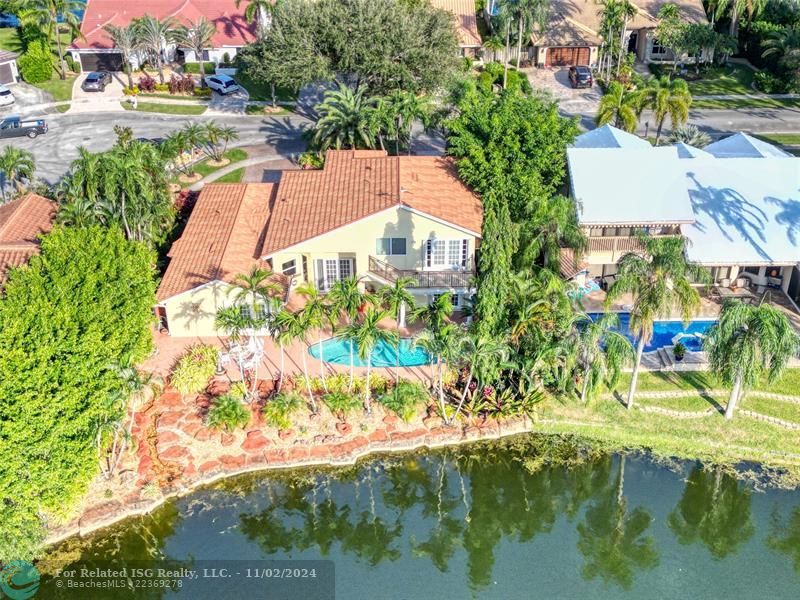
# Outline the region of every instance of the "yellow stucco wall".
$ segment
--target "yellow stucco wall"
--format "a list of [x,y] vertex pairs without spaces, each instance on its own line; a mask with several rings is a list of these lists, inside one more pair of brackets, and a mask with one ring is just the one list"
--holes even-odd
[[214,326],[215,316],[218,310],[231,304],[231,296],[227,295],[231,286],[222,282],[214,282],[166,300],[162,304],[165,308],[168,326],[170,335],[178,337],[207,336],[216,336],[217,332]]

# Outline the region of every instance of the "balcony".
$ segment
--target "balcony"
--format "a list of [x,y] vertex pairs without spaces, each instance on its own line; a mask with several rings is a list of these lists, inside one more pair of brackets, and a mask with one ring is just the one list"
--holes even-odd
[[394,284],[398,279],[407,277],[414,280],[410,287],[417,288],[472,288],[471,280],[475,277],[475,271],[431,271],[401,270],[370,255],[369,260],[369,273]]

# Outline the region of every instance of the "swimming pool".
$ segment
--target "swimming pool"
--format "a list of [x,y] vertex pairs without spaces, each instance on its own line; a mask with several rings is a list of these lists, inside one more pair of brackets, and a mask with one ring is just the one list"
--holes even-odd
[[[686,328],[681,321],[655,321],[653,327],[653,335],[649,344],[645,345],[644,352],[650,352],[662,347],[674,345],[673,340],[678,334],[685,334],[680,340],[688,351],[702,351],[702,338],[695,334],[705,335],[716,322],[715,320],[692,320]],[[620,330],[634,343],[636,341],[629,331],[629,313],[618,313],[620,321]],[[594,319],[601,317],[603,313],[593,313],[589,316]]]
[[[322,359],[320,355],[320,344],[315,344],[310,347],[309,352],[314,358],[330,363],[345,365],[350,365],[350,342],[346,339],[339,336],[322,341]],[[411,339],[403,337],[400,341],[400,351],[399,362],[400,366],[407,367],[427,365],[433,362],[427,352],[420,348],[415,348]],[[384,342],[379,342],[373,350],[370,362],[372,367],[395,367],[397,363],[397,346]],[[366,362],[359,357],[358,348],[354,343],[353,350],[353,365],[361,367],[367,366]]]

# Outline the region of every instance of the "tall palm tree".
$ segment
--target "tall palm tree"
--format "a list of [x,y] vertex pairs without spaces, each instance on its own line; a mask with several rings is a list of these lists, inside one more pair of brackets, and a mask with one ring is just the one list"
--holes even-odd
[[371,112],[373,108],[364,87],[359,87],[354,90],[345,84],[339,83],[338,89],[326,91],[322,101],[316,108],[319,117],[313,128],[313,143],[322,151],[332,148],[374,148],[375,142],[372,130]]
[[357,346],[357,338],[360,325],[358,321],[351,321],[336,330],[338,335],[347,340],[349,347],[349,379],[348,390],[352,392],[354,384],[355,350]]
[[544,31],[547,26],[550,9],[550,4],[549,0],[515,0],[513,10],[517,22],[518,28],[517,69],[520,69],[523,36],[528,32],[531,31],[534,26],[538,26],[539,31]]
[[85,4],[77,0],[30,0],[24,3],[25,9],[24,21],[36,23],[45,34],[51,47],[55,43],[58,55],[59,75],[62,80],[66,79],[66,68],[60,31],[60,27],[66,26],[69,30],[72,37],[83,36],[80,32],[80,20],[76,14],[85,8]]
[[318,338],[319,360],[319,370],[324,389],[327,393],[327,386],[324,363],[322,336],[322,331],[326,324],[332,325],[331,318],[331,307],[324,296],[311,283],[305,283],[300,286],[296,290],[298,294],[305,298],[305,304],[302,310],[305,319],[309,326],[317,330]]
[[10,185],[15,186],[20,192],[23,180],[32,181],[35,171],[35,163],[33,155],[28,151],[12,146],[7,146],[0,155],[0,186],[0,194],[4,203],[6,200],[6,188]]
[[775,31],[768,33],[766,39],[763,43],[764,50],[761,57],[777,56],[779,64],[789,71],[796,71],[800,66],[800,25],[796,25],[781,28]]
[[515,0],[497,0],[496,4],[498,9],[497,16],[501,28],[505,30],[505,50],[504,65],[503,90],[507,87],[509,61],[511,49],[511,26],[514,19],[514,12]]
[[452,314],[453,310],[452,298],[450,293],[446,292],[438,296],[426,306],[421,307],[415,311],[414,317],[423,320],[428,328],[433,332],[437,332],[449,323],[449,318]]
[[171,17],[161,20],[149,15],[146,15],[133,21],[133,25],[136,36],[138,40],[137,48],[147,53],[154,62],[158,72],[160,83],[164,84],[163,64],[164,66],[164,53],[167,41],[170,39],[172,30],[175,28],[176,21]]
[[387,107],[393,121],[393,131],[395,135],[395,151],[399,156],[401,143],[406,144],[409,156],[411,152],[411,146],[413,126],[416,121],[421,121],[424,127],[428,128],[432,111],[430,98],[426,96],[418,96],[411,92],[398,89],[387,98]]
[[277,5],[280,0],[236,0],[235,4],[238,9],[242,2],[248,2],[244,13],[244,17],[247,22],[257,22],[257,33],[260,38],[266,37],[271,25],[271,19]]
[[360,312],[366,305],[370,304],[374,305],[376,301],[375,296],[361,290],[360,285],[360,279],[356,276],[351,276],[334,282],[327,296],[335,312],[339,315],[344,314],[349,323],[354,323],[358,318]]
[[311,326],[301,311],[294,312],[287,310],[282,310],[275,317],[275,324],[283,333],[286,340],[299,341],[304,346],[301,350],[301,356],[305,382],[308,396],[313,412],[317,413],[317,408],[311,387],[307,364],[306,353],[307,355],[306,339]]
[[239,136],[237,131],[234,127],[226,125],[220,125],[213,121],[209,121],[200,126],[200,129],[206,154],[214,161],[220,162],[225,158],[225,154],[229,143],[238,140]]
[[280,352],[280,368],[278,382],[276,392],[280,392],[283,384],[285,369],[285,347],[292,342],[294,333],[292,329],[294,319],[290,311],[284,307],[284,308],[273,314],[270,320],[270,331],[274,341],[278,345]]
[[669,143],[676,143],[681,142],[687,145],[698,148],[703,148],[711,142],[710,136],[706,133],[702,131],[695,125],[687,124],[673,129],[670,134],[669,139]]
[[394,344],[400,343],[396,332],[379,327],[380,321],[389,316],[387,312],[370,307],[365,312],[363,318],[356,331],[356,341],[360,358],[365,361],[367,369],[365,391],[365,409],[367,413],[371,412],[371,362],[373,350],[379,343]]
[[494,35],[487,39],[483,44],[483,48],[492,52],[492,61],[495,62],[497,61],[497,52],[505,47],[505,44],[503,40],[500,36]]
[[183,46],[192,50],[199,63],[200,77],[200,81],[202,86],[205,77],[205,73],[203,55],[204,50],[212,46],[214,36],[216,32],[216,26],[205,17],[201,16],[196,20],[185,25],[179,26],[170,32],[170,39]]
[[692,97],[685,79],[678,78],[671,80],[668,75],[660,78],[651,77],[642,92],[641,107],[652,109],[657,126],[655,144],[658,145],[664,123],[669,115],[672,129],[687,123]]
[[600,126],[611,123],[616,127],[628,132],[634,132],[638,126],[642,99],[641,92],[626,89],[622,84],[616,81],[611,81],[608,86],[606,93],[600,101],[596,118],[596,124]]
[[243,304],[249,303],[254,317],[259,314],[259,302],[269,309],[273,308],[279,303],[278,296],[283,290],[283,286],[274,278],[274,274],[271,270],[262,268],[254,265],[248,273],[237,274],[234,278],[228,293],[233,294],[236,302]]
[[414,338],[414,345],[424,350],[435,362],[435,383],[432,387],[436,389],[442,419],[448,420],[445,402],[443,382],[443,377],[445,361],[445,356],[449,354],[453,356],[457,354],[457,349],[461,348],[463,343],[460,339],[458,326],[450,323],[434,329],[425,329]]
[[[405,316],[407,311],[414,312],[415,308],[415,300],[413,295],[407,288],[415,283],[415,279],[410,277],[401,277],[396,280],[393,285],[385,286],[380,290],[379,295],[381,301],[384,308],[392,314],[396,319],[398,337],[400,334],[400,328],[405,325]],[[396,347],[395,380],[399,383],[400,353],[400,342]]]
[[731,392],[725,413],[727,420],[732,418],[737,404],[747,387],[752,387],[765,372],[769,382],[773,382],[780,378],[789,360],[800,352],[800,340],[785,314],[769,304],[749,305],[737,300],[727,300],[723,306],[719,320],[710,330],[704,343],[704,348],[708,353],[710,368],[725,384],[731,386]]
[[123,67],[127,77],[129,89],[134,87],[132,76],[131,58],[136,51],[138,42],[135,30],[133,26],[119,27],[112,24],[107,24],[104,28],[115,48],[119,50],[122,55],[123,61]]
[[517,266],[524,269],[528,267],[540,258],[544,267],[554,272],[558,272],[562,246],[572,249],[577,257],[581,256],[588,246],[588,239],[578,221],[576,203],[571,198],[561,195],[556,195],[546,202],[537,202],[532,209],[532,217],[521,228],[520,252],[517,257]]
[[677,309],[686,324],[700,307],[700,295],[691,282],[707,282],[709,277],[708,272],[698,265],[686,259],[684,238],[678,237],[642,237],[640,239],[644,249],[643,254],[629,253],[623,256],[618,263],[617,278],[608,290],[606,301],[607,308],[624,294],[631,294],[633,298],[633,307],[630,313],[629,327],[631,334],[637,337],[636,356],[626,406],[632,409],[643,351],[653,334],[653,323],[659,317],[669,317],[673,309]]
[[619,77],[619,76],[625,53],[625,44],[624,44],[627,31],[628,20],[633,18],[638,12],[637,8],[628,0],[621,0],[620,5],[620,12],[622,16],[622,21],[620,29],[620,44],[616,70],[616,76]]
[[742,17],[747,16],[748,21],[752,21],[755,17],[759,16],[767,4],[767,0],[717,0],[715,3],[715,9],[712,16],[717,19],[726,14],[730,18],[729,35],[733,36],[737,35],[738,24]]
[[578,359],[581,364],[583,382],[581,392],[581,402],[584,403],[605,383],[610,389],[616,386],[622,367],[634,360],[634,350],[628,338],[619,332],[619,316],[615,313],[607,313],[595,321],[587,315],[582,315],[583,319],[578,329],[577,344]]

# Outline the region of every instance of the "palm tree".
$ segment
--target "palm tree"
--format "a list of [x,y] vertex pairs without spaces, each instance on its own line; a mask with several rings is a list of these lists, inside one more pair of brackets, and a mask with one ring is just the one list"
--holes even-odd
[[305,319],[309,326],[316,329],[318,334],[319,362],[319,369],[324,389],[327,393],[327,387],[324,363],[322,336],[323,327],[327,324],[332,325],[331,320],[331,306],[315,287],[309,283],[304,283],[296,289],[297,293],[305,298],[306,302],[302,310]]
[[633,307],[630,313],[629,327],[631,334],[638,338],[633,372],[626,404],[628,409],[632,408],[643,351],[652,336],[653,324],[657,317],[668,317],[673,309],[677,309],[686,324],[700,307],[699,293],[692,285],[692,281],[705,282],[709,277],[708,272],[698,265],[687,260],[685,256],[685,243],[682,237],[651,237],[641,236],[640,240],[644,248],[643,254],[629,253],[623,256],[618,263],[617,278],[609,289],[606,300],[607,308],[624,294],[631,294],[633,298]]
[[269,309],[274,308],[278,301],[275,296],[283,291],[283,286],[274,278],[274,274],[271,270],[253,266],[247,274],[237,274],[234,278],[228,293],[233,294],[237,303],[245,304],[249,302],[252,309],[252,314],[255,318],[259,313],[259,300]]
[[401,143],[406,144],[409,156],[411,152],[411,145],[413,126],[416,120],[421,121],[424,127],[428,128],[432,111],[430,98],[426,96],[418,96],[411,92],[402,90],[396,90],[386,100],[386,107],[393,121],[392,129],[395,136],[395,151],[399,156]]
[[680,78],[672,80],[667,75],[660,78],[651,77],[642,92],[642,107],[652,109],[657,126],[655,144],[658,145],[663,125],[668,115],[673,129],[685,123],[688,119],[689,111],[692,101],[691,93],[685,80]]
[[459,338],[459,327],[453,324],[447,324],[435,329],[428,329],[424,330],[414,338],[414,345],[424,350],[435,362],[436,367],[435,382],[433,386],[436,390],[440,406],[441,416],[446,422],[448,418],[446,410],[443,383],[444,366],[445,362],[444,358],[448,353],[452,356],[457,354],[457,350],[463,343]]
[[168,17],[164,20],[160,20],[149,15],[146,15],[133,21],[133,25],[136,37],[138,40],[137,48],[147,53],[154,62],[158,72],[160,83],[164,84],[164,76],[163,71],[164,57],[163,53],[168,39],[171,37],[171,33],[175,26],[175,21],[172,17]]
[[[406,289],[415,283],[415,279],[410,277],[401,277],[396,280],[393,285],[381,288],[379,294],[383,307],[396,317],[399,337],[399,329],[405,325],[405,315],[407,310],[411,310],[412,315],[415,309],[415,300],[413,294]],[[399,383],[400,353],[400,343],[397,343],[396,350],[395,381]]]
[[[301,311],[294,312],[287,310],[282,310],[276,316],[274,320],[275,325],[282,333],[283,339],[287,341],[300,341],[305,347],[307,336],[311,326]],[[317,413],[317,408],[311,387],[306,358],[307,348],[303,347],[301,350],[301,355],[306,389],[313,413]]]
[[192,50],[199,63],[200,77],[201,86],[203,84],[205,74],[203,56],[204,50],[212,45],[213,38],[216,33],[216,26],[202,15],[195,21],[178,27],[170,32],[170,39],[183,46]]
[[21,190],[23,180],[32,181],[35,171],[35,163],[33,155],[29,152],[12,146],[7,146],[0,155],[0,186],[0,192],[4,203],[6,200],[6,190],[7,186],[12,185],[16,187],[19,192]]
[[280,351],[280,368],[278,382],[276,392],[280,392],[282,387],[285,369],[285,347],[292,342],[294,333],[292,329],[294,318],[291,313],[285,308],[272,315],[270,322],[270,329],[273,339],[278,346]]
[[215,121],[210,121],[200,126],[200,130],[203,141],[206,154],[213,160],[220,163],[225,157],[228,145],[230,142],[238,140],[239,136],[237,131],[234,127],[225,125],[218,125]]
[[617,63],[616,76],[619,77],[625,51],[624,45],[627,28],[628,20],[636,16],[638,9],[628,0],[621,0],[620,5],[620,11],[622,16],[622,20],[620,36],[620,45]]
[[57,48],[60,76],[62,80],[66,79],[66,65],[63,53],[63,46],[60,33],[60,27],[65,25],[69,30],[72,37],[82,37],[80,30],[80,19],[75,15],[85,8],[85,4],[77,0],[29,0],[25,5],[24,21],[36,23],[45,34],[51,47],[55,41]]
[[789,27],[784,27],[772,32],[768,33],[766,39],[763,43],[764,50],[761,57],[766,57],[776,55],[780,65],[789,71],[796,71],[800,66],[800,26],[796,25]]
[[237,9],[243,1],[247,2],[247,7],[245,8],[244,17],[247,22],[256,22],[257,26],[258,36],[261,38],[265,37],[269,30],[271,23],[271,19],[279,0],[236,0],[235,3]]
[[549,16],[550,6],[549,0],[515,0],[513,9],[518,25],[517,69],[519,69],[521,63],[522,41],[525,33],[530,31],[534,25],[538,26],[539,30],[543,31],[546,29]]
[[436,297],[432,302],[425,306],[421,307],[415,311],[414,317],[423,320],[432,332],[437,332],[449,323],[449,318],[453,311],[453,307],[450,293],[446,292]]
[[611,123],[616,127],[628,132],[634,132],[637,128],[641,111],[641,92],[626,89],[622,84],[616,81],[611,81],[608,86],[606,93],[600,101],[596,118],[596,124],[600,126]]
[[354,323],[358,318],[360,311],[364,308],[366,304],[375,304],[376,298],[371,294],[361,291],[360,286],[360,279],[356,276],[352,276],[337,281],[332,285],[330,290],[327,295],[328,299],[337,315],[344,314],[349,323]]
[[349,342],[349,381],[348,390],[352,392],[354,383],[355,349],[357,346],[357,338],[360,325],[357,321],[346,323],[344,326],[337,329],[337,334]]
[[374,148],[375,144],[371,123],[371,113],[373,109],[370,101],[365,95],[366,89],[360,86],[355,90],[339,82],[337,90],[329,90],[325,92],[322,102],[316,107],[319,117],[314,126],[312,139],[317,148],[322,151],[332,148]]
[[766,304],[755,306],[743,303],[737,300],[727,300],[723,306],[719,320],[710,330],[703,346],[708,353],[710,368],[724,383],[732,388],[725,414],[726,419],[732,419],[737,404],[746,388],[753,386],[765,372],[770,383],[779,379],[789,360],[798,354],[800,347],[800,340],[785,314],[773,306]]
[[132,76],[131,59],[137,48],[137,40],[136,33],[133,26],[119,27],[112,24],[108,24],[104,28],[112,42],[115,48],[119,50],[122,55],[124,70],[127,76],[129,89],[134,87]]
[[710,136],[706,133],[702,131],[695,125],[689,124],[677,127],[672,130],[669,139],[669,143],[683,143],[690,146],[698,148],[703,148],[711,142]]
[[512,350],[505,339],[497,339],[490,337],[479,336],[474,337],[466,333],[458,342],[451,347],[461,354],[461,358],[469,365],[467,374],[458,404],[451,418],[444,417],[446,424],[451,424],[458,416],[469,392],[474,378],[476,379],[476,389],[481,389],[484,384],[495,379],[493,375],[497,373],[498,369],[507,364]]
[[713,18],[718,19],[727,12],[730,21],[729,30],[729,35],[736,37],[739,20],[747,14],[748,21],[752,21],[756,17],[763,11],[767,3],[767,0],[717,0],[715,8],[713,12]]
[[583,382],[581,393],[581,402],[584,403],[605,383],[610,390],[617,384],[622,367],[633,361],[634,351],[629,339],[619,332],[619,316],[615,313],[606,313],[595,321],[587,315],[582,315],[583,320],[578,329],[576,349],[583,370],[582,374]]
[[483,45],[483,48],[492,52],[492,61],[495,62],[497,61],[497,52],[505,47],[505,43],[501,37],[496,35],[493,35],[486,40]]
[[398,344],[399,342],[396,332],[379,327],[380,321],[389,316],[387,312],[370,307],[366,311],[355,333],[355,337],[359,353],[361,359],[366,361],[367,369],[365,391],[365,409],[367,413],[371,413],[371,359],[374,348],[379,344]]

